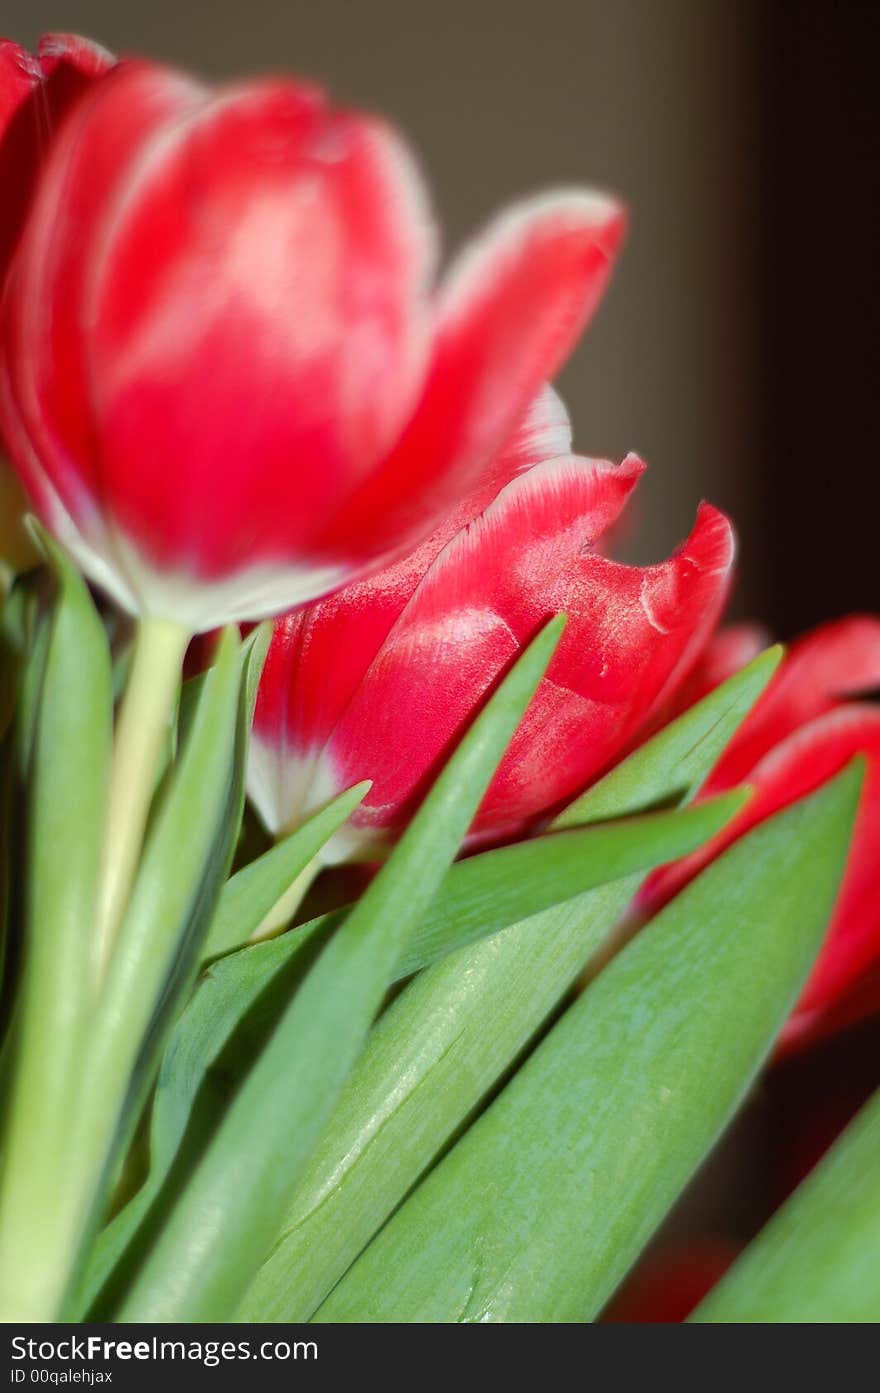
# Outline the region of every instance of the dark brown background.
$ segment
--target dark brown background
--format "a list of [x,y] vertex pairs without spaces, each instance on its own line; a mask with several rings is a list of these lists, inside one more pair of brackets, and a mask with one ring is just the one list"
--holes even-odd
[[878,605],[875,414],[878,302],[873,206],[876,189],[877,100],[869,32],[871,6],[810,0],[530,0],[32,0],[2,0],[2,29],[26,43],[48,28],[80,29],[120,52],[148,52],[216,77],[272,69],[317,75],[343,100],[383,109],[405,128],[422,157],[451,248],[502,202],[543,185],[586,181],[620,191],[632,209],[632,234],[611,295],[562,381],[582,452],[617,456],[634,447],[653,467],[641,491],[639,527],[628,554],[655,560],[686,533],[700,495],[734,512],[741,534],[741,563],[736,612],[760,614],[783,636],[843,609]]

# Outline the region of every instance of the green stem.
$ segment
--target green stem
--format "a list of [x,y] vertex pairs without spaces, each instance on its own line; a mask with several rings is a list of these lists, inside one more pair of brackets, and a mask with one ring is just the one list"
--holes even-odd
[[132,666],[119,712],[109,782],[106,831],[96,930],[96,961],[99,980],[104,976],[129,896],[142,846],[164,742],[167,738],[179,683],[181,666],[189,638],[187,631],[172,621],[144,616],[138,623]]

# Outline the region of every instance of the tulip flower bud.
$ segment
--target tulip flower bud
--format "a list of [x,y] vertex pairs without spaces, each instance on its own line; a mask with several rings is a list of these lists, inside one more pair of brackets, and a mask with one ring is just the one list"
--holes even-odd
[[250,772],[251,794],[269,829],[278,833],[355,781],[373,780],[370,793],[324,855],[338,858],[365,853],[400,830],[488,693],[548,617],[564,610],[569,620],[555,657],[483,801],[471,838],[493,842],[520,834],[580,790],[623,750],[686,673],[716,620],[726,594],[733,551],[731,528],[722,514],[704,504],[690,539],[671,559],[657,566],[629,568],[601,555],[600,539],[621,512],[644,467],[633,455],[619,465],[572,456],[559,404],[545,395],[495,466],[496,496],[472,498],[449,524],[394,567],[276,623],[258,699]]
[[193,632],[264,616],[322,595],[417,542],[481,479],[542,382],[562,363],[601,295],[624,226],[620,206],[605,196],[567,192],[526,203],[491,227],[434,288],[435,237],[420,177],[399,137],[375,118],[331,109],[318,89],[290,80],[253,81],[214,91],[184,75],[142,62],[124,62],[79,100],[49,152],[7,285],[0,327],[0,425],[36,510],[94,580],[130,611],[174,621]]

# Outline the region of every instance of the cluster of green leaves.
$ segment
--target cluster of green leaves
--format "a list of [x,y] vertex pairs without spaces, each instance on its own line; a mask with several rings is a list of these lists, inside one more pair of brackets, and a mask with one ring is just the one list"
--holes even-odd
[[[746,793],[690,802],[772,674],[780,654],[773,649],[638,749],[531,841],[456,860],[469,824],[560,637],[561,619],[547,625],[481,711],[396,848],[359,900],[270,941],[251,941],[265,917],[366,792],[353,788],[272,849],[229,876],[242,816],[247,734],[265,637],[225,634],[212,670],[183,690],[175,742],[157,790],[140,869],[106,976],[96,974],[91,936],[113,718],[114,678],[106,633],[80,577],[53,551],[54,587],[22,585],[6,604],[0,710],[4,760],[0,799],[0,928],[10,940],[4,1007],[5,1172],[0,1200],[0,1252],[15,1253],[15,1292],[0,1290],[5,1307],[79,1320],[562,1321],[594,1319],[703,1160],[752,1083],[803,983],[825,930],[846,854],[861,772],[854,768],[738,841],[629,943],[614,937],[644,874],[703,845],[740,809]],[[851,1319],[880,1299],[876,1106],[747,1253],[699,1314],[702,1320]],[[805,1281],[805,1267],[822,1269],[820,1288]]]

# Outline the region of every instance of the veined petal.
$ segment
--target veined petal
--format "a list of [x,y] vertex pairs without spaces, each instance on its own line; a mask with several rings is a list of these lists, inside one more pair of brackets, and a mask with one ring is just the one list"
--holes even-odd
[[770,751],[803,725],[836,707],[843,699],[880,689],[880,620],[868,615],[854,615],[821,626],[794,643],[770,685],[714,771],[708,787],[716,792],[751,778],[751,769]]
[[391,827],[399,824],[478,706],[513,657],[550,615],[565,610],[570,621],[552,665],[488,794],[475,825],[476,833],[505,832],[535,817],[580,788],[623,747],[682,665],[697,629],[715,613],[726,583],[732,551],[729,526],[714,510],[703,508],[690,541],[666,564],[642,569],[613,564],[590,549],[619,513],[644,466],[632,457],[619,466],[569,457],[549,462],[514,480],[470,527],[457,535],[432,564],[349,703],[331,737],[327,751],[344,784],[355,775],[374,779],[373,791],[353,821],[362,826]]
[[479,834],[518,833],[541,811],[547,812],[574,796],[629,746],[684,677],[717,620],[727,596],[734,551],[733,530],[724,515],[705,503],[700,509],[690,537],[667,561],[651,567],[630,567],[595,554],[585,556],[566,596],[557,588],[549,604],[566,612],[570,620],[551,666],[516,733],[484,801],[473,829]]
[[446,515],[441,526],[410,553],[363,581],[355,582],[304,609],[277,619],[262,679],[255,717],[255,730],[267,744],[292,751],[313,751],[323,746],[391,630],[431,564],[455,535],[485,509],[509,481],[558,453],[566,453],[572,437],[567,412],[557,393],[548,386],[539,393],[511,438],[473,492]]

